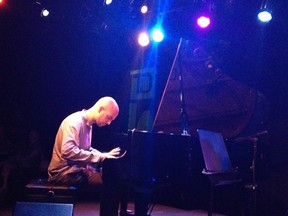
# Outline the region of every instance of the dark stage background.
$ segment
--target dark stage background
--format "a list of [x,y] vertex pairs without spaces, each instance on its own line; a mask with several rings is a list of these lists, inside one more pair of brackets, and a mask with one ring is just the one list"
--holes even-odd
[[94,128],[96,132],[104,130],[110,132],[126,132],[128,127],[131,70],[144,66],[157,68],[157,97],[158,101],[172,64],[176,49],[180,38],[195,41],[207,41],[212,51],[216,45],[226,48],[220,54],[219,66],[226,74],[264,94],[269,102],[269,112],[267,113],[269,137],[269,144],[267,148],[265,172],[267,173],[265,195],[271,197],[272,209],[277,203],[283,210],[288,206],[287,194],[288,134],[288,99],[288,44],[287,1],[280,0],[268,1],[273,9],[273,21],[265,25],[257,23],[256,12],[262,1],[215,1],[216,20],[212,29],[204,33],[196,30],[190,22],[189,12],[196,13],[196,8],[200,1],[166,1],[157,9],[169,12],[162,15],[163,25],[167,26],[165,41],[158,45],[157,52],[152,54],[152,47],[142,49],[136,45],[136,30],[140,29],[144,23],[155,22],[157,18],[156,13],[144,21],[132,8],[140,2],[136,1],[117,1],[109,7],[104,7],[102,1],[41,1],[42,5],[49,5],[51,9],[50,16],[45,19],[40,17],[40,6],[35,1],[23,0],[5,0],[6,6],[0,9],[0,111],[0,123],[13,138],[22,139],[32,128],[36,128],[40,133],[41,140],[49,158],[58,126],[65,116],[75,111],[90,107],[100,96],[111,95],[120,103],[120,115],[111,127],[102,129]]

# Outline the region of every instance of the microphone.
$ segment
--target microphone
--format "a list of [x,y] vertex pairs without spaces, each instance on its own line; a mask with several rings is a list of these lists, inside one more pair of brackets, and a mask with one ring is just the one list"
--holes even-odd
[[247,137],[240,137],[235,139],[234,141],[237,142],[241,142],[246,140],[250,140],[256,138],[260,136],[262,136],[268,133],[268,131],[266,130],[259,132],[251,135]]
[[250,137],[253,136],[251,137],[256,137],[264,135],[268,133],[268,132],[269,131],[265,130],[263,131],[262,131],[250,136]]

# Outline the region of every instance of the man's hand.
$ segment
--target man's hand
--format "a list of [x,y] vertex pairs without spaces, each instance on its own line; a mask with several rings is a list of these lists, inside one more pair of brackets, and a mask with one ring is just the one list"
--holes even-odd
[[111,150],[111,151],[106,153],[102,153],[101,156],[102,160],[107,159],[105,158],[113,159],[117,159],[120,154],[121,149],[118,147]]

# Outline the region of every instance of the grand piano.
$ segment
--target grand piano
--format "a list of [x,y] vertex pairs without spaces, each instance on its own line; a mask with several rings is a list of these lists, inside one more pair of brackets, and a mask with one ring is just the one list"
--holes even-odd
[[[147,215],[148,200],[143,198],[147,194],[151,194],[154,190],[165,187],[180,198],[184,207],[195,204],[195,197],[202,193],[201,183],[205,181],[201,173],[204,166],[202,155],[196,133],[199,128],[221,132],[228,140],[245,133],[250,124],[253,124],[255,116],[259,117],[258,110],[262,95],[252,88],[233,79],[219,69],[219,65],[213,56],[208,53],[207,48],[204,44],[195,43],[181,39],[175,52],[175,56],[158,102],[155,96],[155,89],[158,84],[153,75],[153,69],[147,68],[131,72],[131,89],[129,109],[129,129],[127,133],[116,135],[113,142],[115,146],[120,146],[122,151],[126,151],[126,156],[116,161],[107,161],[104,176],[109,176],[119,181],[122,188],[130,188],[135,192],[144,195],[138,199],[135,195],[135,212],[137,216]],[[254,123],[254,130],[260,130]],[[113,180],[109,187],[116,183]]]

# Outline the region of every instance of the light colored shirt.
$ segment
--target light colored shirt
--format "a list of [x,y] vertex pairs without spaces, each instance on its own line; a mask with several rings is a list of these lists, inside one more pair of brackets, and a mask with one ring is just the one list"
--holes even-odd
[[54,145],[53,149],[52,158],[48,168],[48,173],[50,181],[67,174],[72,173],[78,172],[86,168],[88,164],[99,162],[101,158],[100,156],[101,152],[91,147],[92,131],[92,126],[89,126],[85,117],[85,113],[84,110],[72,114],[65,118],[61,124],[59,128],[56,136]]

